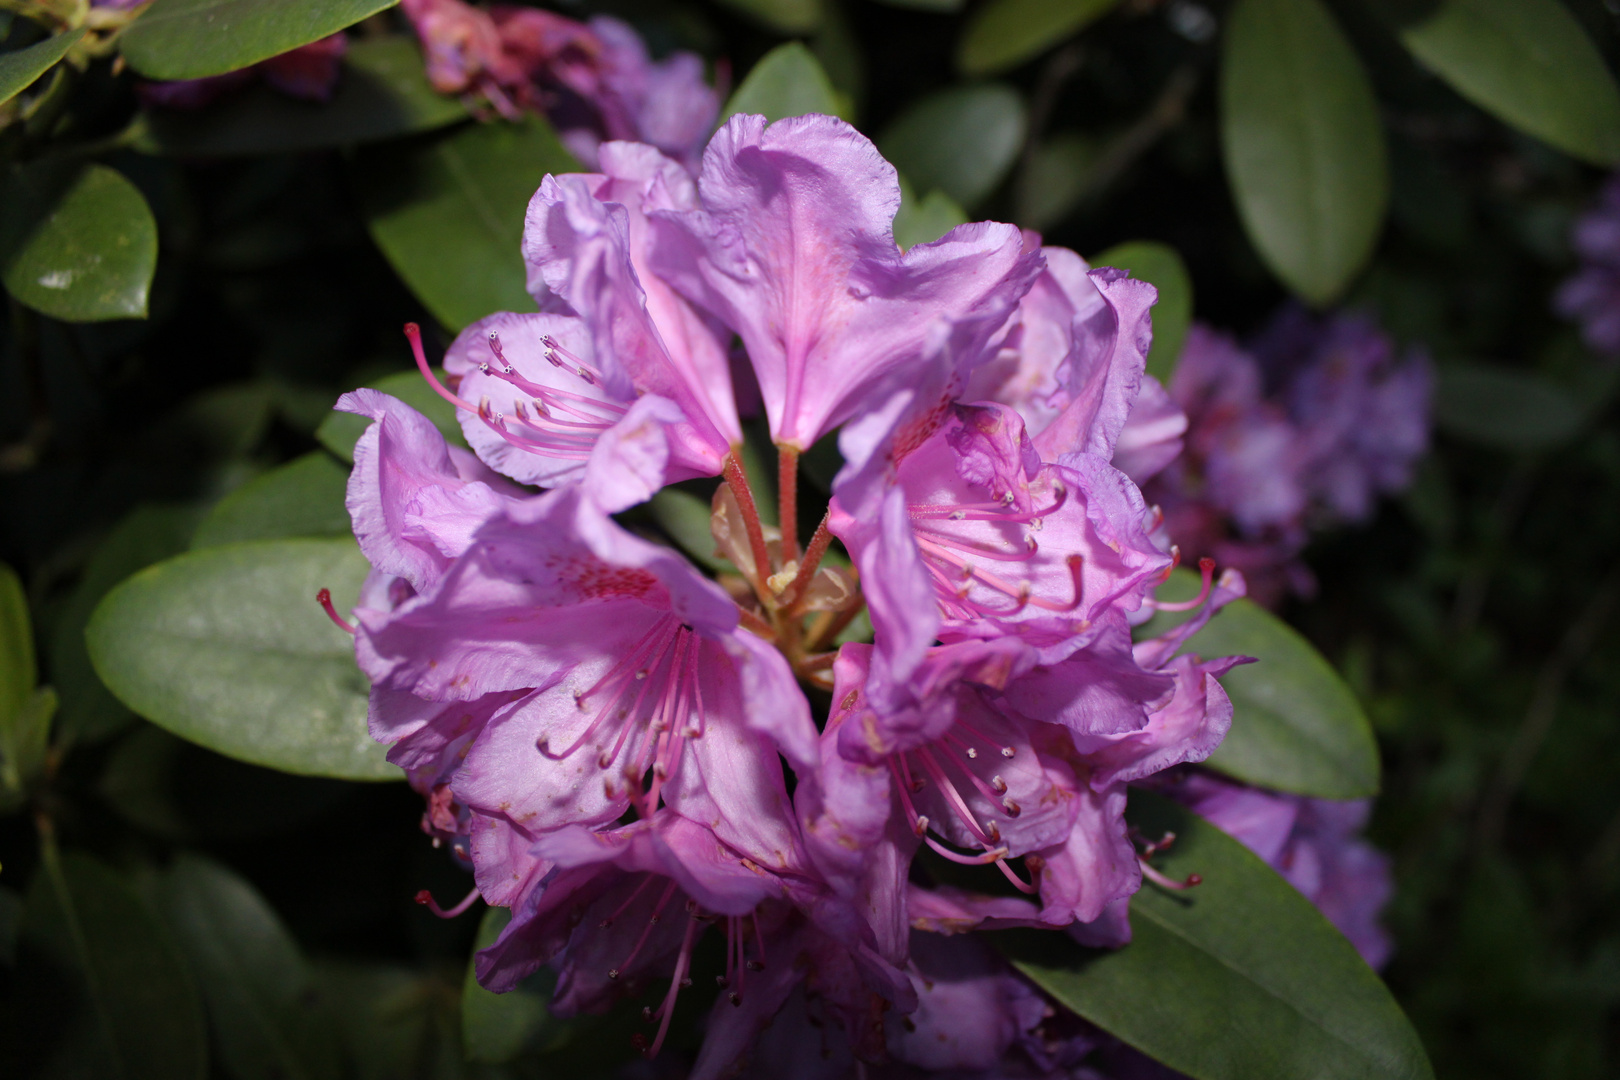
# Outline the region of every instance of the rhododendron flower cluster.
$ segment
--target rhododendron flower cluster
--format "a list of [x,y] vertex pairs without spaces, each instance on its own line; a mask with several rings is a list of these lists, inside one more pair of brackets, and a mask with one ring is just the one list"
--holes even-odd
[[[357,659],[372,682],[370,728],[429,801],[425,825],[472,867],[478,897],[512,909],[512,921],[475,964],[484,986],[507,991],[546,964],[556,972],[555,1014],[595,1011],[658,986],[642,1043],[651,1055],[663,1044],[700,946],[725,957],[695,1077],[726,1075],[774,1020],[772,1041],[813,1024],[847,1059],[986,1068],[1045,1006],[991,968],[972,985],[1023,1019],[970,1031],[928,972],[955,946],[941,938],[981,927],[1042,926],[1100,945],[1128,940],[1127,901],[1145,876],[1176,889],[1138,850],[1123,817],[1127,786],[1211,754],[1233,715],[1218,677],[1244,658],[1200,658],[1181,647],[1244,583],[1202,562],[1203,595],[1176,606],[1152,598],[1178,560],[1136,485],[1173,459],[1186,421],[1144,372],[1154,289],[1001,223],[974,223],[902,252],[890,230],[901,197],[896,173],[865,137],[837,118],[735,116],[711,140],[697,175],[650,144],[603,142],[597,173],[548,177],[530,204],[522,250],[538,312],[493,314],[457,336],[436,375],[414,326],[407,329],[421,372],[456,408],[472,454],[447,444],[428,419],[376,390],[346,394],[338,407],[373,420],[357,447],[347,503],[373,573],[353,614]],[[727,569],[709,577],[676,549],[616,519],[677,481],[711,486],[714,549]],[[801,517],[800,455],[833,436],[843,460],[820,518]],[[743,470],[744,416],[757,400],[778,456],[774,499]],[[1195,611],[1168,636],[1133,643],[1131,625],[1163,606]],[[981,877],[983,892],[945,885],[929,868],[956,864]],[[872,639],[849,638],[862,611]]]
[[498,4],[484,10],[458,0],[403,0],[402,7],[423,44],[430,83],[441,93],[459,94],[515,120],[525,108],[547,115],[570,150],[583,162],[595,166],[597,147],[604,140],[631,140],[647,144],[693,165],[718,115],[720,93],[705,83],[702,59],[693,53],[678,52],[662,61],[651,61],[643,41],[628,24],[600,14],[585,24],[539,8]]
[[1168,534],[1190,556],[1211,556],[1246,575],[1253,598],[1274,605],[1288,590],[1309,595],[1315,582],[1299,557],[1313,529],[1370,519],[1378,496],[1404,490],[1428,445],[1433,374],[1428,357],[1414,349],[1402,354],[1369,317],[1354,313],[1315,318],[1296,306],[1286,308],[1245,348],[1228,335],[1201,324],[1192,327],[1168,391],[1187,418],[1186,451],[1147,486],[1147,496],[1163,508]]
[[1620,176],[1608,181],[1594,206],[1577,220],[1570,240],[1581,263],[1576,273],[1562,284],[1555,297],[1555,305],[1559,313],[1578,322],[1586,342],[1596,352],[1607,357],[1620,356]]

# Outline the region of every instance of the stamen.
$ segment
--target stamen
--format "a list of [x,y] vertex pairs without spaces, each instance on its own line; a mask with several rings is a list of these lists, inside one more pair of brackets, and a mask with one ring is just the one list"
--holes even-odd
[[561,360],[566,359],[580,378],[592,385],[599,385],[605,381],[605,376],[597,369],[587,364],[579,357],[561,346],[553,336],[545,335],[542,339],[542,343],[547,349],[546,359],[555,366],[567,369]]
[[1216,564],[1214,558],[1204,557],[1199,560],[1201,579],[1201,590],[1195,598],[1181,602],[1163,602],[1155,600],[1144,601],[1146,604],[1159,611],[1191,611],[1201,606],[1207,601],[1213,585],[1213,573]]
[[442,909],[432,895],[430,890],[424,889],[419,891],[414,898],[417,903],[427,907],[436,916],[442,919],[449,919],[454,918],[462,914],[472,906],[480,896],[479,890],[475,886],[464,899],[450,909]]
[[1203,879],[1200,874],[1190,873],[1184,880],[1177,882],[1151,866],[1145,858],[1138,857],[1138,861],[1144,877],[1163,888],[1175,891],[1183,891],[1201,884]]
[[331,621],[339,628],[353,636],[356,632],[356,627],[345,620],[337,613],[331,598],[330,589],[322,588],[316,593],[316,600],[320,604]]
[[703,920],[693,914],[689,919],[670,988],[660,1008],[660,1026],[651,1046],[644,1053],[649,1060],[657,1055],[667,1034],[672,1017],[674,1004],[680,990],[687,982],[686,974],[689,966],[696,933]]

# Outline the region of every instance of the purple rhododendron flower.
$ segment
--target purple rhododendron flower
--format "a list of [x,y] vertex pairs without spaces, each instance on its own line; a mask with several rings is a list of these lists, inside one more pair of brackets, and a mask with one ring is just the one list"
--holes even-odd
[[602,15],[585,24],[539,8],[495,4],[486,11],[456,0],[403,0],[402,7],[422,40],[430,83],[440,92],[473,96],[514,120],[524,108],[544,113],[579,160],[595,166],[602,141],[629,140],[645,143],[686,162],[694,163],[719,111],[719,93],[704,81],[702,60],[692,53],[677,53],[663,61],[651,61],[639,36],[624,22]]
[[[1315,584],[1299,556],[1314,528],[1367,521],[1379,496],[1404,490],[1428,445],[1433,379],[1432,365],[1419,350],[1398,355],[1394,343],[1365,315],[1341,314],[1319,319],[1296,307],[1285,308],[1249,346],[1199,323],[1191,328],[1168,393],[1186,414],[1185,452],[1147,481],[1146,496],[1163,511],[1165,531],[1186,556],[1208,556],[1245,574],[1255,599],[1274,606],[1288,590],[1307,595]],[[1144,405],[1144,424],[1153,407]]]
[[1571,240],[1580,262],[1576,273],[1561,285],[1555,297],[1555,308],[1561,314],[1580,323],[1584,340],[1595,352],[1610,357],[1620,356],[1620,177],[1611,177],[1602,190],[1594,206],[1577,220]]
[[[1046,1031],[1052,1007],[964,933],[1003,925],[1061,929],[1095,947],[1129,940],[1128,899],[1145,877],[1177,889],[1139,851],[1123,818],[1127,786],[1208,757],[1232,723],[1220,676],[1242,660],[1177,652],[1245,583],[1203,559],[1200,597],[1167,605],[1152,595],[1178,561],[1136,482],[1170,465],[1188,426],[1181,407],[1144,373],[1154,289],[1003,224],[975,223],[902,253],[891,235],[899,182],[870,142],[840,119],[736,116],[713,138],[697,176],[653,144],[602,142],[599,173],[548,176],[529,207],[522,249],[538,313],[490,315],[451,344],[440,383],[414,325],[407,332],[423,375],[455,406],[474,456],[448,446],[427,419],[375,390],[347,394],[338,407],[373,419],[357,447],[348,500],[356,535],[374,569],[353,615],[357,659],[372,683],[370,727],[427,801],[424,828],[473,870],[477,897],[513,909],[511,923],[475,965],[485,986],[508,990],[544,964],[557,972],[557,1015],[593,1010],[667,979],[648,1053],[661,1046],[700,937],[723,938],[724,986],[691,1075],[718,1078],[816,1042],[796,1073],[891,1061],[910,1069],[994,1070],[1003,1061],[1078,1062],[1089,1034]],[[708,576],[629,513],[673,482],[712,487],[711,537],[724,570]],[[756,388],[778,452],[778,517],[767,522],[743,464],[743,405]],[[844,457],[826,514],[805,539],[797,524],[799,454],[835,431]],[[926,884],[932,868],[954,863],[1001,875],[1003,895]],[[1196,612],[1170,634],[1133,643],[1131,626],[1162,607]],[[433,61],[472,71],[475,19],[464,43]],[[413,18],[467,19],[462,8],[416,2]],[[832,700],[820,730],[806,688]],[[870,613],[871,640],[848,640],[861,613]],[[490,25],[506,32],[520,17],[494,12]]]

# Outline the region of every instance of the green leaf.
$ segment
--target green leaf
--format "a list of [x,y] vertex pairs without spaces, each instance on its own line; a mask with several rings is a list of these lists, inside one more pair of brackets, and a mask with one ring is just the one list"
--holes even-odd
[[966,5],[966,0],[879,0],[889,6],[904,9],[946,14],[958,12]]
[[1587,417],[1579,401],[1564,388],[1540,376],[1505,366],[1480,363],[1450,364],[1441,367],[1436,390],[1435,417],[1438,428],[1450,436],[1514,452],[1552,449],[1569,441],[1578,433]]
[[897,244],[904,250],[917,244],[932,242],[968,220],[967,214],[945,193],[937,190],[929,191],[926,196],[919,199],[904,176],[900,179],[902,202],[893,222],[893,233]]
[[[1356,697],[1330,663],[1300,634],[1274,615],[1250,601],[1241,599],[1226,606],[1183,647],[1206,659],[1236,655],[1256,657],[1257,663],[1236,667],[1218,679],[1235,707],[1231,731],[1206,765],[1244,782],[1298,794],[1337,799],[1361,798],[1377,794],[1380,783],[1380,759],[1371,726]],[[1179,568],[1157,595],[1168,601],[1192,598],[1198,592],[1198,576]],[[1139,639],[1160,633],[1186,618],[1159,616],[1138,631]]]
[[970,18],[958,46],[956,56],[958,67],[968,75],[992,74],[1012,68],[1077,33],[1115,7],[1120,0],[988,0]]
[[443,326],[456,330],[497,311],[533,311],[536,305],[527,292],[520,245],[526,207],[547,173],[580,170],[543,118],[530,117],[519,123],[468,124],[448,133],[400,144],[363,148],[356,157],[353,175],[371,236],[407,285]]
[[200,524],[190,546],[197,550],[233,542],[301,537],[347,536],[352,529],[345,503],[348,472],[325,451],[314,451],[251,480],[222,499]]
[[84,29],[77,29],[45,39],[25,48],[0,54],[0,105],[5,103],[32,84],[37,78],[56,64],[84,36]]
[[722,112],[721,123],[738,113],[763,115],[771,122],[786,118],[816,113],[850,118],[850,103],[836,91],[825,71],[808,48],[796,41],[777,46],[758,61],[729,100]]
[[150,78],[167,80],[194,79],[237,70],[330,35],[396,4],[399,0],[157,0],[118,38],[123,56],[135,71]]
[[60,730],[65,741],[93,742],[116,732],[133,719],[133,714],[106,689],[92,667],[84,638],[85,628],[94,609],[109,590],[135,572],[185,550],[202,513],[196,507],[148,504],[136,508],[119,522],[93,552],[80,581],[55,620],[50,637],[49,673],[61,696]]
[[458,1078],[466,1076],[453,1006],[460,996],[436,977],[425,977],[409,969],[391,965],[326,962],[315,969],[323,1003],[341,1030],[355,1080],[398,1080],[402,1078]]
[[[467,1060],[481,1063],[500,1064],[510,1061],[526,1048],[534,1044],[548,1026],[547,992],[542,988],[524,984],[505,994],[496,994],[484,989],[476,980],[473,957],[469,957],[463,985],[461,1006],[463,1042]],[[474,954],[492,944],[510,921],[511,910],[503,907],[491,907],[482,916],[474,946]],[[542,975],[548,982],[550,975]]]
[[722,0],[726,5],[754,19],[765,26],[783,35],[805,34],[816,30],[820,25],[824,16],[822,0]]
[[25,708],[34,691],[37,682],[36,659],[32,627],[26,596],[21,581],[9,565],[0,562],[0,732]]
[[313,991],[313,975],[293,938],[264,898],[245,880],[225,867],[196,855],[181,855],[156,887],[163,915],[198,979],[223,1065],[237,1080],[315,1080],[341,1074],[335,1032],[326,1024]]
[[[450,443],[466,448],[465,439],[456,417],[456,409],[430,387],[415,369],[371,381],[370,387],[395,397],[430,419]],[[344,461],[352,463],[355,444],[372,421],[368,418],[333,410],[321,423],[315,434],[321,444]],[[442,370],[435,373],[442,380],[445,376]]]
[[1398,35],[1410,51],[1466,99],[1510,125],[1589,163],[1612,166],[1620,161],[1620,92],[1600,53],[1576,19],[1556,0],[1440,0],[1427,16],[1402,26]]
[[1020,970],[1065,1006],[1166,1065],[1197,1080],[1423,1080],[1434,1076],[1419,1037],[1383,983],[1315,906],[1241,844],[1189,812],[1149,793],[1132,791],[1130,819],[1150,837],[1173,831],[1177,839],[1160,866],[1172,878],[1198,873],[1204,883],[1178,894],[1147,883],[1130,901],[1133,942],[1118,951],[1085,950],[1056,933],[1006,935],[1001,939]]
[[1026,122],[1024,104],[1016,91],[1001,84],[954,87],[928,96],[908,107],[876,140],[881,152],[921,191],[940,190],[961,206],[970,210],[993,191],[1013,165],[1023,141]]
[[1151,241],[1131,241],[1113,247],[1091,259],[1092,266],[1125,268],[1134,277],[1152,283],[1159,291],[1158,301],[1152,309],[1153,344],[1147,358],[1146,371],[1167,385],[1180,355],[1193,315],[1193,285],[1185,264],[1176,250],[1167,244]]
[[376,141],[442,127],[467,117],[466,108],[457,98],[437,93],[427,81],[421,49],[413,39],[400,35],[357,40],[349,47],[332,100],[319,104],[294,100],[261,83],[200,111],[152,110],[145,115],[145,130],[136,146],[146,152],[192,158],[293,153]]
[[158,246],[156,221],[139,190],[114,169],[98,164],[84,165],[62,159],[43,159],[8,174],[0,183],[0,278],[16,300],[50,317],[76,322],[145,317]]
[[13,1053],[32,1059],[37,1071],[24,1067],[12,1075],[88,1076],[136,1080],[201,1080],[207,1069],[207,1042],[201,1006],[192,979],[165,932],[124,877],[93,858],[70,853],[59,858],[53,842],[45,845],[43,866],[30,885],[20,936],[19,984],[30,988],[21,1014],[7,1017],[26,1032],[22,1040],[10,1039]]
[[352,639],[329,621],[315,600],[318,589],[330,588],[338,611],[350,610],[369,567],[352,540],[297,539],[242,543],[188,553],[144,570],[111,591],[96,609],[86,634],[91,658],[104,683],[132,709],[173,733],[233,758],[294,773],[360,780],[398,779],[400,774],[366,732],[367,684],[354,662]]
[[1074,132],[1060,132],[1043,140],[1033,148],[1019,169],[1015,183],[1016,221],[1031,229],[1045,229],[1065,219],[1087,195],[1094,167],[1100,155],[1097,137]]
[[1221,132],[1226,170],[1245,229],[1263,260],[1287,286],[1315,305],[1324,305],[1338,297],[1371,255],[1384,219],[1389,187],[1385,145],[1375,98],[1359,60],[1320,0],[1239,0],[1227,18],[1220,79]]

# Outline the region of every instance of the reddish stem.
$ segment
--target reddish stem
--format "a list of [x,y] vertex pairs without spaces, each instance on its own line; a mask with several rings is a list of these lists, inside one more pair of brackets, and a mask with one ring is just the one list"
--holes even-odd
[[799,553],[797,519],[797,484],[799,452],[796,448],[778,445],[778,470],[779,514],[781,536],[782,558],[784,565],[797,559]]
[[829,511],[821,520],[806,550],[795,577],[782,594],[782,602],[791,612],[796,614],[795,606],[818,568],[830,544],[832,537],[828,525]]
[[757,506],[745,474],[735,454],[728,454],[723,467],[723,477],[736,498],[743,518],[755,564],[755,579],[751,582],[766,604],[774,604],[774,599],[768,595],[768,590],[763,583],[771,574],[772,570]]

